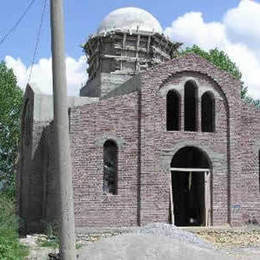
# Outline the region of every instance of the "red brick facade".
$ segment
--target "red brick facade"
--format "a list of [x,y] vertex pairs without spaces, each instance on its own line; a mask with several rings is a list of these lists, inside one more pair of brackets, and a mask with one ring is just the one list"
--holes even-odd
[[[197,147],[206,154],[211,165],[211,225],[223,225],[227,223],[234,225],[240,225],[254,221],[260,222],[259,168],[260,132],[260,112],[254,108],[243,103],[240,98],[241,83],[227,73],[219,69],[196,55],[190,54],[164,63],[137,75],[129,81],[131,91],[115,91],[111,97],[104,97],[99,102],[72,108],[70,114],[70,127],[73,169],[74,200],[76,223],[76,227],[113,227],[142,225],[153,222],[169,222],[170,184],[171,180],[170,168],[172,157],[182,148],[188,146]],[[105,194],[102,189],[103,181],[103,144],[110,139],[114,140],[118,146],[118,162],[117,195]],[[198,132],[184,131],[184,84],[191,79],[198,86],[197,109],[197,118]],[[181,129],[177,131],[166,131],[166,94],[171,89],[175,89],[181,97],[180,111],[180,123]],[[201,97],[207,90],[213,94],[215,101],[215,131],[210,133],[201,131]],[[47,176],[45,180],[45,201],[40,203],[47,210],[53,203],[54,199],[47,204],[46,200],[53,189],[55,181],[55,167],[50,166],[43,174]],[[47,221],[53,218],[54,213],[50,213],[41,217]],[[48,141],[49,147],[45,148],[43,154],[53,149]],[[45,138],[49,137],[50,126],[45,130]],[[53,159],[49,159],[48,165],[53,165]]]
[[[259,196],[258,152],[257,141],[260,125],[257,121],[259,113],[253,108],[243,104],[240,98],[240,83],[225,72],[218,69],[204,60],[194,55],[190,55],[183,58],[179,58],[158,66],[136,77],[139,91],[102,100],[97,104],[86,105],[72,110],[71,125],[75,191],[75,202],[77,225],[82,226],[124,226],[142,224],[153,222],[167,222],[169,216],[170,162],[175,153],[184,146],[195,146],[207,153],[212,164],[212,225],[222,225],[226,223],[241,224],[253,217],[259,220],[258,200]],[[198,132],[187,132],[183,130],[183,88],[186,80],[195,80],[199,89],[198,108],[200,108],[200,98],[205,91],[210,90],[214,93],[216,104],[216,131],[212,133],[202,133],[199,126]],[[122,139],[122,144],[119,149],[118,195],[102,195],[103,159],[103,152],[102,145],[106,139]],[[182,97],[181,131],[166,131],[166,94],[162,93],[176,87]],[[197,117],[200,123],[200,110]]]

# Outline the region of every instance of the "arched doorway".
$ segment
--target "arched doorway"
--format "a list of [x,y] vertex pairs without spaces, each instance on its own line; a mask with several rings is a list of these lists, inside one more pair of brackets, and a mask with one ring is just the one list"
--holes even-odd
[[211,165],[207,155],[201,150],[195,147],[188,146],[180,149],[173,157],[171,163],[171,202],[172,208],[171,212],[173,221],[176,226],[206,226],[210,225],[210,204],[210,179]]

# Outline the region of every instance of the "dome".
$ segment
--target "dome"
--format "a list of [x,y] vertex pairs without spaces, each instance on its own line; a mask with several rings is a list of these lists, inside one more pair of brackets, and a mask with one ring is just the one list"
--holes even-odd
[[153,15],[146,11],[142,9],[130,7],[123,8],[117,9],[108,14],[101,23],[98,29],[97,33],[103,33],[116,30],[128,31],[128,30],[132,31],[136,31],[136,30],[149,32],[162,33],[162,28],[159,22]]

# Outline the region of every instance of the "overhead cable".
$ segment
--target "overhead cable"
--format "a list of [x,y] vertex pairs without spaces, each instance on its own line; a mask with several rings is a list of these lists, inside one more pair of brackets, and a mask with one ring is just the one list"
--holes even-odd
[[15,31],[19,25],[22,21],[24,17],[25,17],[33,5],[36,0],[32,0],[26,8],[15,24],[10,28],[7,32],[0,40],[0,46],[4,43],[13,32],[15,32]]
[[43,8],[42,11],[40,21],[39,28],[37,33],[36,42],[33,55],[32,61],[30,69],[30,71],[28,79],[28,83],[30,83],[32,75],[33,69],[33,67],[35,63],[35,61],[39,47],[40,39],[41,34],[44,20],[44,17],[46,12],[47,4],[47,0],[44,0]]

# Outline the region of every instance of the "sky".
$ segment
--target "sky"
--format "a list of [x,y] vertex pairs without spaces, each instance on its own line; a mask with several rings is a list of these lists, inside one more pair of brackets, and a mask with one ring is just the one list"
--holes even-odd
[[[114,9],[132,6],[147,10],[156,17],[164,29],[164,33],[174,41],[183,42],[185,47],[195,44],[206,50],[216,47],[226,52],[239,68],[243,75],[242,79],[248,87],[249,93],[253,98],[260,98],[260,0],[180,0],[110,0],[64,0],[65,18],[66,57],[68,88],[69,95],[79,95],[79,90],[87,80],[87,67],[86,58],[82,51],[81,44],[85,43],[89,36],[96,31],[103,18]],[[0,47],[0,60],[4,60],[9,68],[13,69],[20,87],[24,89],[27,83],[31,68],[33,54],[42,11],[45,0],[36,0],[32,7],[17,28]],[[51,94],[52,89],[51,68],[51,52],[49,0],[47,0],[47,7],[44,18],[37,55],[30,82],[34,89],[46,94]],[[5,34],[16,22],[31,1],[32,0],[9,0],[1,2],[0,17],[0,41]]]

